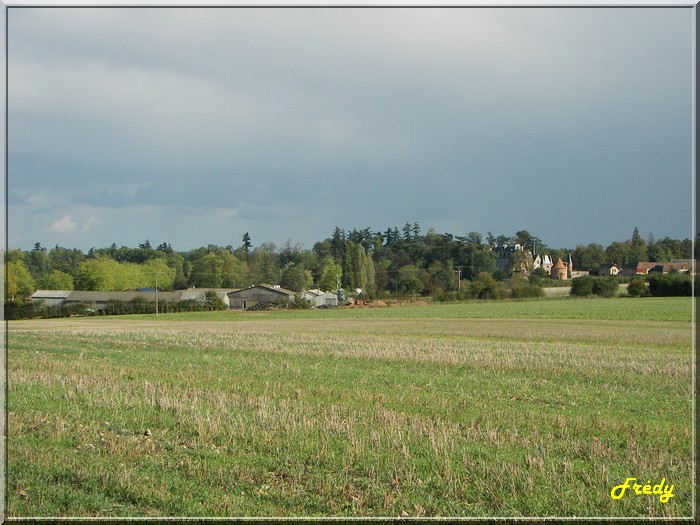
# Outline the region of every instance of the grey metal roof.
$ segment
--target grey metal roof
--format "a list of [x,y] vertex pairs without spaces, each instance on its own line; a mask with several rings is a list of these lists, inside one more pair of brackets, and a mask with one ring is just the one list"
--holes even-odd
[[187,300],[192,299],[196,300],[203,299],[206,292],[212,291],[219,297],[223,299],[227,297],[229,293],[235,291],[235,289],[227,289],[205,288],[191,288],[189,289],[180,291],[182,300]]
[[[126,302],[138,297],[151,301],[155,299],[155,292],[124,291],[120,292],[114,291],[75,291],[70,293],[66,300],[72,302],[83,302],[87,303],[94,302],[106,302],[110,300],[117,300]],[[162,292],[158,291],[158,301],[176,301],[180,300],[182,292]]]
[[292,296],[296,296],[296,292],[291,291],[274,285],[255,285],[243,289],[232,291],[228,293],[229,296],[248,290],[257,288],[259,289],[263,289],[274,292],[278,293],[281,295]]
[[64,290],[38,290],[32,294],[31,298],[36,299],[42,298],[53,299],[67,298],[72,292]]

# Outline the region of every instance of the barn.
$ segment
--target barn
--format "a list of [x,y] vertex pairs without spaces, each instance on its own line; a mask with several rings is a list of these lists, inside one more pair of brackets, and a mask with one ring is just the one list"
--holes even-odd
[[63,304],[67,298],[72,292],[63,290],[37,290],[31,297],[31,301],[34,303],[42,303],[48,306],[55,306]]
[[293,303],[295,298],[296,293],[280,287],[279,285],[255,285],[244,289],[234,291],[228,293],[230,309],[246,310],[259,303],[274,303],[280,300],[289,303]]

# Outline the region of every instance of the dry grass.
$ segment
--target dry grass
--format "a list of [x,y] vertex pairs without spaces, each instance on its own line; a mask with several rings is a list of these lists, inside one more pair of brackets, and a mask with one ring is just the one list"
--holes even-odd
[[[686,516],[691,514],[691,349],[688,323],[648,322],[439,319],[358,319],[284,320],[226,323],[129,322],[92,320],[12,323],[10,327],[9,372],[9,516],[56,515],[281,516],[285,515],[456,516]],[[675,495],[667,505],[646,496],[611,500],[609,490],[629,476],[675,482]]]

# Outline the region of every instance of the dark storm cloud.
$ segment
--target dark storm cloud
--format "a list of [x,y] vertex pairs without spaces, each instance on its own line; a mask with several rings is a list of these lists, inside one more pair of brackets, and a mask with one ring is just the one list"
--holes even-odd
[[[691,9],[162,9],[12,9],[9,20],[10,215],[20,224],[49,226],[73,213],[72,243],[95,245],[130,242],[143,236],[144,221],[155,231],[149,235],[194,247],[256,231],[258,240],[301,240],[309,244],[330,234],[333,226],[381,229],[414,221],[458,234],[474,230],[510,234],[525,227],[554,246],[625,239],[635,225],[659,235],[689,236],[690,210]],[[11,227],[10,237],[28,239],[41,234]],[[688,207],[688,219],[670,218],[666,210]],[[623,219],[610,226],[609,210]],[[660,178],[672,182],[650,192]],[[362,220],[347,215],[349,210],[361,210]],[[22,215],[35,213],[42,202],[41,213],[30,220]],[[62,195],[54,203],[44,195]],[[109,225],[120,215],[119,229]]]

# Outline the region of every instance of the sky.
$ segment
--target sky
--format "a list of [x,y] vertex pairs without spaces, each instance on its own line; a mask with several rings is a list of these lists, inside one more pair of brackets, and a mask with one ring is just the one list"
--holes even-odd
[[81,248],[167,243],[181,252],[210,244],[240,246],[247,231],[255,247],[265,242],[300,244],[306,248],[332,235],[334,228],[380,231],[418,222],[423,231],[463,235],[472,231],[510,236],[524,228],[553,248],[627,240],[636,226],[643,236],[691,238],[692,228],[693,9],[683,8],[34,8],[10,7],[8,11],[8,193],[8,248],[30,249],[36,244]]

